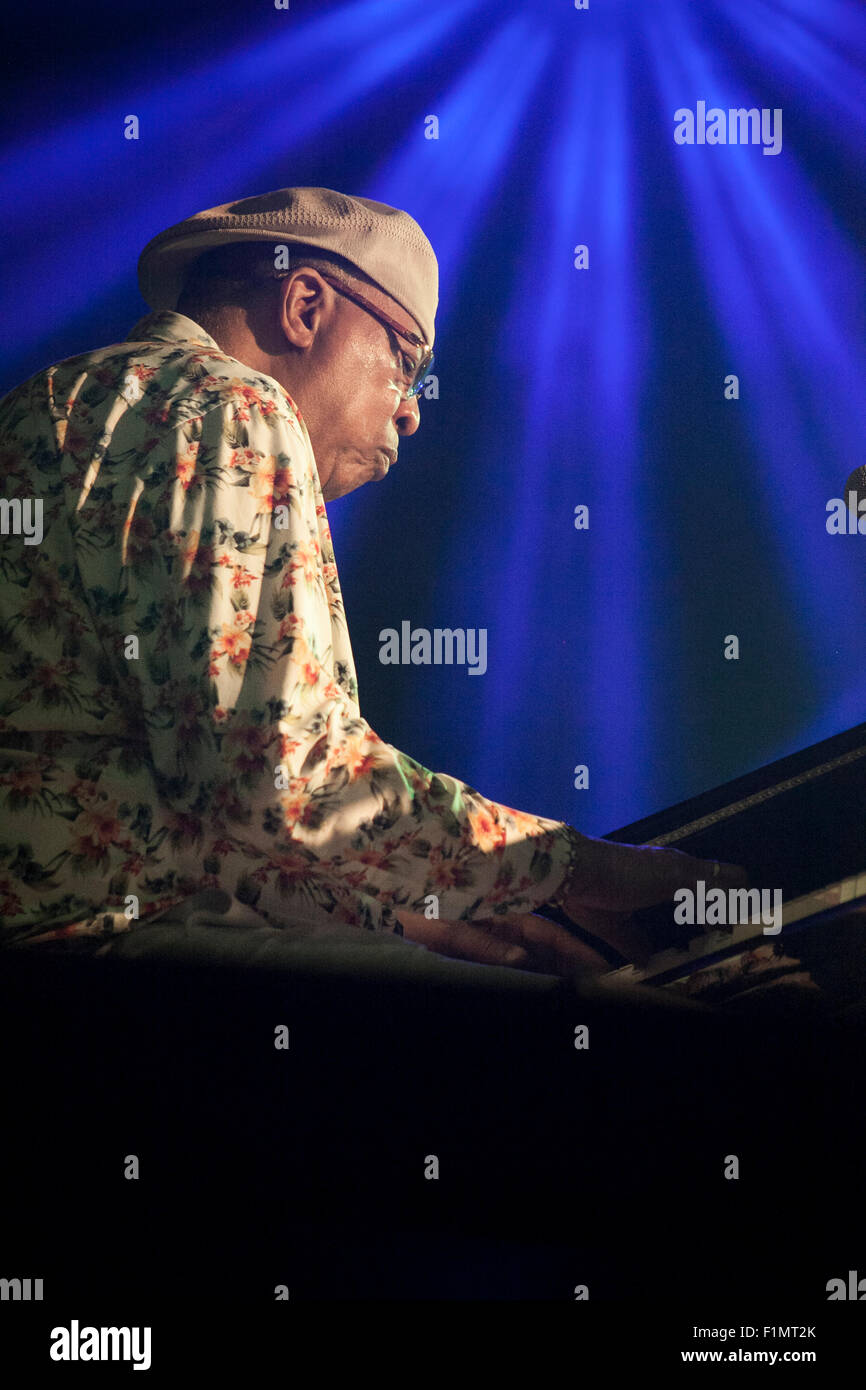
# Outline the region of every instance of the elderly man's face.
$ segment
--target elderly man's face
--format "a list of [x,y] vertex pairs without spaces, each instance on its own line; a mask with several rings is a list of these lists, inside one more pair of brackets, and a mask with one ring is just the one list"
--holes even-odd
[[[284,307],[289,317],[296,311],[315,329],[303,382],[298,388],[298,402],[311,437],[324,497],[327,502],[345,495],[369,481],[384,478],[395,459],[402,437],[415,432],[421,422],[417,398],[400,400],[405,384],[401,369],[415,365],[422,351],[399,337],[365,309],[321,282],[319,315],[307,294],[311,281],[296,299],[290,292]],[[365,297],[398,323],[422,337],[418,323],[395,301],[377,288],[358,285]]]

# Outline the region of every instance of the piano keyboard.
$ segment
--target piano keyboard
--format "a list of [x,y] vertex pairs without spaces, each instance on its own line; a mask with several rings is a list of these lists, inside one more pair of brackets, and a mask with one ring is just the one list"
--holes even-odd
[[643,968],[629,964],[608,973],[607,979],[630,983],[648,983],[663,985],[678,980],[749,948],[784,941],[786,929],[798,930],[820,922],[849,915],[862,917],[866,924],[866,871],[850,876],[782,904],[781,932],[764,935],[762,923],[745,922],[725,930],[711,929],[692,938],[684,949],[664,949],[655,954]]
[[[807,972],[819,969],[831,992],[848,995],[866,977],[866,724],[861,724],[609,834],[606,838],[624,843],[674,846],[704,860],[719,859],[745,867],[753,885],[770,885],[782,893],[782,928],[766,935],[761,921],[701,930],[675,923],[673,904],[639,911],[636,918],[659,948],[643,968],[609,957],[608,980],[662,985],[681,982],[686,992],[708,986],[726,990],[728,980],[735,982],[740,965],[744,978],[772,968],[773,957],[782,971],[783,954],[791,956],[786,937],[796,935],[793,954],[807,963]],[[847,915],[851,915],[851,933],[848,937]]]

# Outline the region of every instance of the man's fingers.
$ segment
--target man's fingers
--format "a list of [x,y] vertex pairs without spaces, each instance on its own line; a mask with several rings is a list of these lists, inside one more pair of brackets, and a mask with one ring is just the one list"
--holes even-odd
[[493,964],[521,967],[530,960],[527,951],[521,947],[519,933],[513,924],[495,933],[474,923],[428,919],[419,914],[406,913],[401,910],[398,915],[404,928],[404,937],[440,954],[484,964]]
[[530,963],[524,968],[533,969],[541,973],[570,974],[576,968],[596,971],[610,969],[607,961],[589,946],[577,939],[564,928],[546,918],[532,914],[514,918],[496,919],[488,924],[493,931],[501,930],[518,933],[517,939],[521,939],[530,950]]
[[478,920],[472,923],[432,919],[400,910],[398,914],[404,928],[404,936],[442,955],[484,964],[499,965],[542,973],[569,975],[576,969],[599,971],[610,968],[604,958],[555,923],[534,915],[514,915]]

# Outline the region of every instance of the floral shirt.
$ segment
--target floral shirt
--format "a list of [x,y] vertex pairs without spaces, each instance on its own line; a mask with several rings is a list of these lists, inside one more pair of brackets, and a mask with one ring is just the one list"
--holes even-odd
[[573,860],[578,833],[565,824],[497,805],[452,776],[432,772],[379,738],[362,717],[337,568],[310,436],[300,410],[279,383],[225,354],[199,324],[173,311],[141,318],[124,342],[68,359],[36,374],[0,401],[0,454],[3,476],[0,605],[0,942],[15,945],[128,931],[216,888],[221,922],[291,928],[297,920],[402,934],[395,907],[418,911],[453,919],[532,911],[558,893]]

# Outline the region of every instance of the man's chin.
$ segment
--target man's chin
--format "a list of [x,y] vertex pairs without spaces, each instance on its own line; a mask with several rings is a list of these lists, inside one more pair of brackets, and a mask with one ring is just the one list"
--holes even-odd
[[348,495],[360,487],[371,479],[363,479],[358,482],[342,484],[332,490],[328,488],[323,489],[323,498],[326,503],[338,500]]
[[359,476],[348,479],[342,477],[337,481],[329,480],[329,484],[323,488],[323,497],[326,503],[348,495],[371,481],[377,481],[384,478],[389,470],[388,465],[382,460],[373,465],[372,470],[359,471]]

